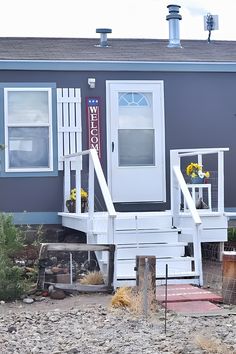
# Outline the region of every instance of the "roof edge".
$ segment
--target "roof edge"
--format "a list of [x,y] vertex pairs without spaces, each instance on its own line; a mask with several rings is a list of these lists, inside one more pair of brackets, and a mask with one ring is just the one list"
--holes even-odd
[[192,72],[236,72],[236,62],[170,62],[136,61],[87,61],[65,60],[0,60],[0,70],[18,70],[31,71],[35,70],[40,71],[46,70],[51,71],[85,71],[89,70],[98,71],[147,71]]

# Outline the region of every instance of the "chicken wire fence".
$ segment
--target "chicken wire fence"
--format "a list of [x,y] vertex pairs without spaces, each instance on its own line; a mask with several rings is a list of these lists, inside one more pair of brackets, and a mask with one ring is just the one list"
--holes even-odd
[[[208,288],[217,294],[222,295],[224,303],[231,304],[236,304],[236,244],[228,242],[226,242],[222,249],[220,243],[203,243],[202,246],[203,272],[203,279],[204,287]],[[221,251],[224,251],[222,257]]]

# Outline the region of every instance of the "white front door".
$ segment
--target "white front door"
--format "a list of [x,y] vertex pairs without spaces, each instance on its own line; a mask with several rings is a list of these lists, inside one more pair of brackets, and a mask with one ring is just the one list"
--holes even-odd
[[107,133],[108,155],[108,182],[114,202],[124,202],[165,201],[166,196],[165,185],[165,158],[164,135],[164,106],[163,81],[107,81]]

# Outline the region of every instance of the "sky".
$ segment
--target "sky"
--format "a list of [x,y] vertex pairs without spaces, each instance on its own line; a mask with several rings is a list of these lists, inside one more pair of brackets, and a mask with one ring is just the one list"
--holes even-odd
[[176,4],[181,6],[180,13],[182,17],[180,24],[180,35],[181,39],[207,39],[207,33],[204,29],[204,22],[203,17],[209,13],[219,16],[219,30],[213,32],[211,38],[217,40],[236,40],[236,0],[178,0],[174,1],[158,0],[0,0],[1,9],[0,36],[21,37],[74,37],[83,38],[100,37],[96,32],[96,28],[112,28],[112,33],[108,37],[119,38],[168,38],[168,23],[165,18],[168,13],[167,4]]

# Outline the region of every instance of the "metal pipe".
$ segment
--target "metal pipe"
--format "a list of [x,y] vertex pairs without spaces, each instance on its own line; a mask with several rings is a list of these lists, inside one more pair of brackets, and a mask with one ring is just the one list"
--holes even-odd
[[166,20],[169,21],[169,42],[168,47],[173,48],[173,47],[177,48],[181,48],[180,39],[179,22],[182,18],[183,17],[179,14],[179,10],[181,6],[177,5],[168,5],[167,7],[169,10],[169,15],[166,16]]

